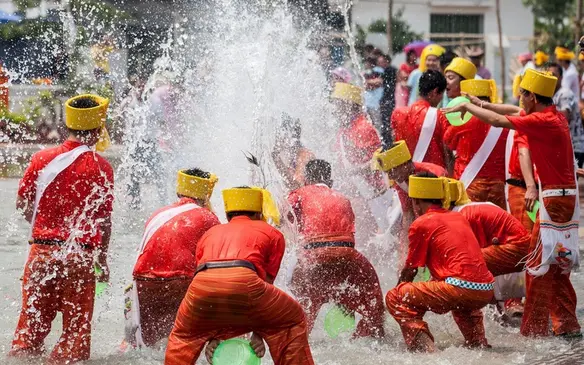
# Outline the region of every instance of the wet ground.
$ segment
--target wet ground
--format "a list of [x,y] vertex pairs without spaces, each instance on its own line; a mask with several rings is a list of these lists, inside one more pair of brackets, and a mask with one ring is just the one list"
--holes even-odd
[[[381,344],[366,340],[350,341],[346,338],[331,340],[325,334],[320,323],[316,327],[310,339],[312,350],[317,363],[330,365],[347,364],[475,365],[544,364],[584,364],[584,345],[570,345],[559,339],[528,340],[520,336],[517,329],[502,327],[491,319],[491,312],[486,310],[486,332],[493,349],[482,351],[462,349],[462,338],[451,317],[428,314],[427,319],[435,336],[440,352],[432,355],[405,353],[400,331],[393,319],[388,316],[386,321],[387,337],[386,342]],[[129,281],[135,257],[135,251],[147,212],[134,213],[127,212],[122,204],[116,204],[110,263],[112,272],[111,289],[96,301],[93,325],[92,356],[88,364],[146,364],[161,364],[164,356],[162,351],[148,351],[120,354],[117,349],[123,337],[123,288]],[[0,293],[0,364],[25,364],[21,361],[9,360],[4,357],[8,351],[20,309],[20,277],[26,254],[26,238],[28,234],[28,225],[15,213],[14,204],[18,180],[12,179],[0,179]],[[390,268],[377,266],[384,292],[394,285],[395,274]],[[584,274],[576,271],[573,275],[573,282],[580,299],[584,298]],[[53,325],[53,331],[47,339],[48,349],[54,344],[60,333],[60,318]],[[578,304],[578,316],[584,324],[584,305]],[[285,279],[280,278],[278,284],[285,287]],[[43,360],[33,360],[31,364],[40,364]],[[271,364],[271,359],[264,359],[263,364]],[[155,203],[151,202],[148,211],[154,208]]]

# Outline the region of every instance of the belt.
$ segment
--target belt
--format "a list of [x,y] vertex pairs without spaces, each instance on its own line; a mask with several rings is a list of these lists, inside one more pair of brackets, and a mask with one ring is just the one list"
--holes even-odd
[[209,262],[199,265],[196,270],[195,275],[201,271],[210,269],[229,268],[236,268],[240,267],[247,268],[256,272],[257,272],[256,268],[251,262],[243,260],[230,260],[228,261],[221,261]]
[[545,190],[541,193],[543,198],[552,197],[573,196],[577,196],[577,190],[575,189],[547,189],[549,190]]
[[[63,246],[65,243],[65,241],[53,239],[34,239],[29,241],[29,244],[45,245],[50,246]],[[89,250],[93,249],[93,246],[85,244],[79,243],[76,245],[82,248],[82,249]]]
[[[506,180],[506,183],[513,186],[520,187],[526,189],[527,187],[527,186],[524,180],[516,179],[511,178]],[[536,183],[536,188],[538,188],[538,186]]]
[[495,283],[477,283],[466,281],[460,279],[449,277],[447,278],[446,278],[445,282],[451,285],[467,289],[476,290],[486,291],[493,290],[494,284]]
[[318,242],[310,243],[302,247],[305,249],[312,249],[330,247],[345,247],[354,248],[355,244],[353,242],[343,241],[332,241],[328,242]]

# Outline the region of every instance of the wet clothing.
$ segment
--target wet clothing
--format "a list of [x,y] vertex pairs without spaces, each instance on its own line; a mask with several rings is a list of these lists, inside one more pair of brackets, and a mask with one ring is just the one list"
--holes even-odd
[[[399,108],[394,111],[391,118],[392,128],[395,141],[403,140],[405,141],[412,156],[413,156],[420,137],[427,111],[431,106],[426,100],[420,99],[408,107]],[[442,137],[444,133],[443,129],[443,125],[439,120],[442,113],[438,111],[436,123],[433,134],[431,139],[425,156],[422,162],[431,163],[445,168],[444,151],[444,147]]]
[[386,294],[386,304],[390,313],[401,327],[406,343],[410,349],[416,347],[415,339],[419,332],[424,332],[431,337],[427,324],[422,319],[427,310],[442,314],[452,310],[456,322],[464,336],[467,344],[473,346],[486,345],[487,341],[484,335],[484,329],[480,308],[489,303],[493,296],[492,288],[483,290],[463,288],[446,282],[451,277],[478,285],[493,283],[494,279],[487,267],[480,251],[480,247],[466,219],[459,213],[433,207],[411,224],[409,237],[410,247],[405,268],[427,267],[435,281],[416,283],[402,283]]
[[508,188],[508,197],[510,212],[514,217],[520,221],[525,229],[531,234],[533,229],[534,223],[527,214],[527,209],[525,203],[525,196],[526,190],[525,188],[509,185]]
[[506,208],[505,193],[505,181],[493,180],[481,178],[475,178],[471,184],[465,189],[470,200],[474,202],[490,202],[503,209]]

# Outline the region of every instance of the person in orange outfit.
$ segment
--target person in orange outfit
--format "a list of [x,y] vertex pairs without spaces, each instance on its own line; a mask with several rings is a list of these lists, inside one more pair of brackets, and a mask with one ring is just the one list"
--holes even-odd
[[133,272],[134,282],[132,290],[132,307],[130,312],[135,322],[136,329],[130,333],[128,341],[139,346],[153,346],[160,340],[167,337],[170,333],[179,307],[195,274],[196,266],[195,256],[197,243],[206,231],[220,223],[217,217],[210,209],[210,198],[217,179],[213,174],[195,168],[178,172],[177,185],[178,201],[155,212],[146,223],[145,230]]
[[[477,202],[491,202],[506,210],[505,187],[505,154],[508,131],[491,127],[481,122],[474,116],[465,124],[461,126],[449,126],[444,136],[445,145],[452,151],[456,151],[453,178],[462,181],[471,200]],[[494,80],[473,80],[460,81],[460,90],[465,93],[476,97],[482,101],[486,102],[490,101],[494,103],[498,97]]]
[[253,332],[252,346],[262,355],[257,344],[265,340],[276,365],[313,364],[308,339],[306,320],[302,308],[295,300],[272,284],[279,270],[285,247],[284,237],[280,232],[262,220],[262,212],[268,209],[262,206],[266,200],[261,189],[243,188],[223,190],[223,195],[228,222],[214,227],[207,231],[197,245],[196,256],[198,266],[195,276],[179,309],[174,326],[170,335],[165,360],[165,365],[195,364],[206,343],[211,342],[206,355],[210,358],[219,341]]
[[439,71],[433,70],[428,70],[423,73],[419,81],[419,87],[420,99],[410,106],[396,109],[393,113],[391,119],[392,128],[394,136],[394,140],[404,140],[415,162],[426,162],[445,167],[445,152],[442,140],[444,123],[439,120],[443,115],[436,108],[442,100],[444,92],[446,88],[446,81],[443,75]]
[[70,136],[62,145],[37,152],[33,157],[19,185],[17,207],[32,225],[29,254],[24,269],[22,289],[22,307],[9,356],[20,357],[41,355],[45,350],[44,341],[58,312],[63,315],[63,331],[50,356],[50,362],[65,363],[86,360],[90,358],[91,328],[95,291],[94,256],[103,271],[99,281],[108,281],[107,253],[111,231],[111,216],[113,200],[113,169],[107,161],[91,149],[93,145],[100,151],[106,148],[108,143],[105,121],[109,100],[93,95],[81,95],[68,100],[65,105],[67,128]]
[[[410,245],[405,267],[401,272],[398,285],[386,294],[386,305],[389,311],[401,328],[407,346],[410,351],[435,351],[433,338],[423,317],[427,311],[443,314],[451,311],[456,322],[464,337],[466,347],[487,347],[488,343],[485,334],[481,309],[493,299],[493,276],[488,270],[481,253],[479,245],[466,219],[459,213],[444,208],[450,208],[449,183],[446,178],[433,178],[428,172],[410,176],[409,183],[409,196],[413,199],[414,209],[419,216],[410,227],[409,236]],[[435,281],[412,283],[418,269],[426,265]]]
[[582,336],[576,313],[576,294],[569,278],[570,269],[579,263],[578,229],[579,211],[575,176],[574,157],[568,124],[563,114],[556,110],[552,100],[555,90],[557,79],[551,75],[533,70],[527,70],[520,84],[521,103],[525,110],[513,106],[495,107],[488,105],[481,107],[469,103],[461,104],[444,112],[470,112],[484,122],[494,126],[514,129],[527,136],[533,161],[537,169],[540,182],[540,206],[539,217],[535,224],[530,245],[530,256],[527,263],[528,273],[526,283],[526,304],[520,333],[526,336],[549,336],[549,320],[551,316],[553,335],[569,338]]
[[293,272],[291,283],[291,291],[303,307],[307,317],[307,328],[310,333],[322,305],[332,301],[342,305],[347,311],[360,313],[363,317],[357,326],[355,337],[363,337],[367,336],[380,338],[384,336],[384,313],[383,298],[378,278],[374,268],[364,255],[355,249],[355,220],[350,201],[340,193],[332,189],[331,167],[328,162],[321,160],[311,160],[306,167],[306,185],[290,193],[288,200],[294,212],[294,220],[297,224],[302,247],[298,253],[298,263]]
[[512,145],[510,153],[508,165],[507,192],[508,196],[507,198],[509,211],[514,217],[520,221],[526,230],[530,233],[532,232],[534,223],[529,217],[527,213],[533,209],[533,206],[538,196],[537,186],[534,173],[528,141],[525,135],[516,131],[510,131],[513,135]]

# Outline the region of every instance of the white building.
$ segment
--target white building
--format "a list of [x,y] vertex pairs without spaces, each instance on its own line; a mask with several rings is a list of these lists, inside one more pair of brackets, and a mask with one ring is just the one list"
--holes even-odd
[[[473,39],[465,38],[466,43],[479,42],[486,51],[485,64],[492,72],[497,82],[501,83],[501,75],[498,45],[498,35],[495,0],[394,0],[393,14],[403,9],[403,18],[415,32],[424,34],[424,40],[432,40],[438,43],[455,46],[460,44],[460,39],[455,33],[475,34],[480,37]],[[516,55],[528,51],[528,44],[534,33],[534,18],[532,12],[522,4],[522,0],[500,0],[501,10],[502,29],[504,36],[503,44],[505,48],[507,75]],[[387,20],[388,6],[389,0],[353,0],[354,5],[352,9],[352,22],[361,26],[365,29],[374,21],[382,18]],[[386,38],[378,36],[377,42],[374,38],[369,38],[387,51]],[[331,0],[332,5],[341,3],[345,0]],[[403,57],[396,56],[394,64],[401,62]],[[510,88],[511,80],[507,77],[507,88]],[[448,32],[453,35],[447,37]]]

